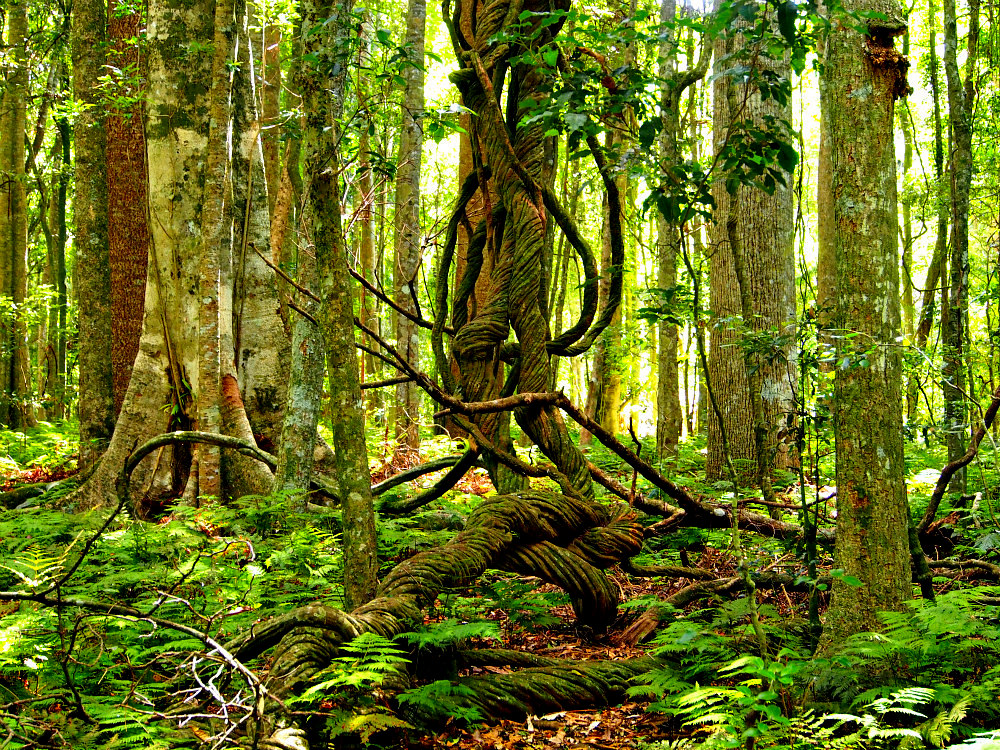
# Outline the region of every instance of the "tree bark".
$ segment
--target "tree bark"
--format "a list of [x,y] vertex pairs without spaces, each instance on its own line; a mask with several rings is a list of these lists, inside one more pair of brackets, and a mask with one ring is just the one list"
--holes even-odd
[[[306,124],[303,147],[309,212],[308,220],[315,249],[317,267],[326,270],[320,282],[319,318],[325,341],[333,417],[333,450],[342,496],[345,566],[345,599],[350,607],[357,607],[371,599],[375,592],[377,565],[376,531],[366,444],[363,401],[358,379],[358,366],[354,338],[354,293],[350,279],[346,245],[341,219],[339,142],[346,74],[344,66],[332,64],[347,55],[349,4],[342,0],[307,0],[303,20],[302,54],[303,58],[299,87],[303,100]],[[310,33],[322,23],[323,33]]]
[[[715,395],[726,429],[732,459],[742,475],[754,477],[760,458],[756,446],[754,415],[759,401],[764,431],[765,463],[780,470],[794,464],[788,445],[796,409],[794,388],[797,378],[794,356],[795,286],[791,175],[785,175],[786,185],[777,185],[772,195],[755,186],[739,186],[732,196],[720,179],[713,190],[716,206],[710,237],[716,250],[711,255],[711,309],[714,315],[708,365]],[[715,78],[714,123],[716,153],[724,147],[728,131],[747,126],[766,129],[768,119],[791,121],[790,99],[784,107],[770,97],[764,100],[756,89],[746,85],[735,87],[731,75]],[[713,409],[708,414],[707,477],[721,478],[725,462],[720,428]],[[787,61],[767,58],[763,53],[753,52],[753,61],[725,59],[726,42],[717,42],[716,67],[719,72],[735,64],[755,64],[786,78],[791,75]],[[729,239],[728,222],[736,220],[736,235],[741,239],[746,283],[752,304],[753,320],[745,320],[737,268]],[[755,352],[756,370],[752,379],[743,352],[750,345]],[[762,336],[761,344],[753,346],[752,337]],[[759,383],[759,389],[751,392],[751,379]]]
[[[145,148],[143,129],[143,107],[141,101],[124,110],[112,109],[107,118],[106,158],[108,246],[111,281],[111,351],[115,416],[119,415],[137,352],[143,324],[143,307],[148,261],[149,228],[147,222]],[[141,19],[138,13],[120,14],[120,0],[109,0],[108,35],[116,66],[124,72],[122,96],[141,97],[142,92],[135,80],[142,75],[144,65],[138,44],[134,40],[139,33]]]
[[[282,348],[265,337],[280,330],[273,277],[255,252],[247,252],[251,239],[261,254],[268,255],[263,178],[253,177],[261,191],[252,191],[250,172],[235,159],[230,173],[243,187],[217,183],[231,155],[226,144],[232,142],[235,151],[244,151],[248,140],[260,154],[259,136],[238,119],[230,128],[230,96],[237,100],[240,92],[228,92],[234,48],[225,35],[244,28],[228,9],[220,9],[220,44],[216,40],[215,2],[201,0],[182,7],[154,2],[149,7],[146,47],[149,61],[146,135],[150,240],[143,333],[128,389],[109,449],[93,474],[72,499],[81,507],[97,506],[114,496],[114,482],[133,447],[158,434],[197,424],[245,434],[260,417],[253,410],[261,393],[282,394]],[[233,489],[222,482],[219,465],[206,450],[193,458],[186,446],[163,447],[138,466],[131,503],[140,516],[185,494],[228,494]],[[221,376],[231,377],[237,364],[242,393],[221,394]],[[224,83],[213,88],[213,52],[226,56],[214,64]],[[236,294],[237,280],[253,290],[253,294]],[[234,256],[232,237],[239,232],[241,253]],[[251,231],[258,216],[264,216],[264,230]],[[224,142],[210,147],[210,133]],[[215,168],[214,185],[209,184],[209,168]],[[192,40],[199,42],[203,51],[192,50]],[[258,343],[268,356],[256,356]]]
[[[426,0],[409,0],[405,46],[406,53],[413,64],[404,72],[405,84],[396,179],[395,214],[395,257],[393,277],[395,302],[411,313],[416,313],[418,271],[421,259],[422,234],[420,224],[420,179],[423,143],[421,120],[424,103],[424,48],[426,17]],[[395,430],[398,455],[416,452],[419,448],[419,390],[413,382],[397,384]],[[413,368],[419,368],[419,335],[417,326],[404,315],[396,314],[396,346]]]
[[115,426],[113,386],[111,288],[108,248],[108,231],[106,165],[105,157],[106,137],[103,108],[96,87],[104,62],[106,7],[104,0],[86,0],[74,9],[72,47],[75,99],[84,106],[74,126],[76,194],[88,196],[87,200],[74,200],[76,262],[74,279],[78,303],[79,342],[79,369],[80,467],[86,468],[94,464],[107,448]]
[[821,647],[830,648],[852,633],[879,629],[878,610],[899,610],[910,596],[910,561],[902,428],[901,355],[896,340],[900,330],[898,235],[893,119],[894,101],[907,93],[906,72],[908,63],[893,46],[892,40],[906,29],[899,6],[894,0],[855,0],[844,5],[847,12],[866,11],[883,20],[870,21],[867,35],[855,30],[852,24],[835,24],[826,41],[825,74],[821,84],[822,102],[829,124],[838,300],[836,317],[837,357],[834,404],[837,462],[837,566],[861,582],[858,587],[836,580]]

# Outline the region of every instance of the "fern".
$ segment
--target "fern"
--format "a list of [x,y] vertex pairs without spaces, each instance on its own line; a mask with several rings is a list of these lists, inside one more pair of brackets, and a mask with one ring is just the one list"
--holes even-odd
[[57,578],[63,570],[67,558],[77,539],[75,539],[70,545],[58,553],[54,554],[43,552],[38,544],[33,543],[26,547],[11,561],[11,565],[0,564],[2,568],[11,572],[26,586],[33,589],[42,588]]
[[448,619],[429,626],[423,626],[419,630],[402,634],[400,638],[414,645],[418,648],[442,648],[455,645],[471,638],[478,638],[486,640],[500,640],[500,634],[499,628],[494,622],[486,621],[460,623],[455,619]]

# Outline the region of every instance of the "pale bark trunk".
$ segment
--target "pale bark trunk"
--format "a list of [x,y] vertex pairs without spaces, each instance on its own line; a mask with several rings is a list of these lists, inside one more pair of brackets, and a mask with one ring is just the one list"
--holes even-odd
[[[395,302],[412,313],[416,312],[415,299],[417,295],[418,271],[421,257],[420,198],[420,178],[422,155],[422,132],[419,120],[424,104],[424,76],[423,69],[426,14],[426,0],[409,0],[405,46],[407,53],[417,64],[406,69],[399,152],[396,179],[395,216],[395,259],[393,277]],[[396,385],[396,429],[397,451],[407,453],[419,450],[419,389],[412,381]],[[396,314],[396,347],[410,366],[419,369],[419,335],[417,326],[404,315]]]
[[899,610],[910,596],[911,580],[902,431],[901,356],[896,340],[900,327],[896,170],[893,143],[893,101],[906,93],[906,62],[892,46],[892,38],[905,30],[900,8],[894,0],[845,3],[845,11],[870,11],[873,18],[867,37],[849,25],[835,25],[828,38],[821,93],[830,135],[838,299],[836,319],[838,362],[834,397],[837,462],[837,566],[863,583],[859,588],[837,580],[822,642],[829,648],[850,634],[879,628],[878,610]]
[[248,29],[244,28],[238,47],[239,64],[233,78],[233,95],[232,208],[226,222],[233,226],[232,318],[223,318],[223,324],[232,328],[232,349],[235,353],[235,370],[247,415],[257,442],[267,449],[274,448],[281,434],[290,364],[290,343],[279,308],[277,278],[268,263],[275,264],[277,251],[271,243],[270,215],[267,191],[265,153],[262,148],[262,129],[256,106],[253,50]]
[[[226,305],[232,313],[222,318],[222,375],[235,374],[241,400],[231,420],[223,413],[223,431],[252,440],[266,450],[274,451],[282,431],[291,359],[289,341],[280,313],[276,278],[268,263],[274,263],[270,239],[270,218],[261,125],[257,109],[255,63],[249,30],[244,23],[238,40],[237,61],[232,83],[232,125],[231,184],[232,206],[228,208],[225,223],[232,230],[232,258],[224,264],[231,269],[231,279],[221,287],[233,300]],[[259,462],[232,450],[222,450],[224,483],[228,492],[235,495],[267,492],[272,481],[271,473]],[[223,394],[223,407],[234,400]],[[237,17],[245,19],[245,15],[237,7]]]
[[[309,489],[314,463],[317,428],[322,407],[325,350],[321,333],[315,323],[301,314],[296,314],[292,327],[293,334],[291,368],[285,416],[279,448],[274,490],[304,492]],[[316,289],[315,258],[306,252],[300,253],[298,283],[310,289]],[[319,312],[316,304],[307,297],[300,301],[306,312],[316,318]]]
[[263,151],[263,172],[266,179],[268,203],[271,218],[274,218],[282,172],[280,156],[280,98],[282,86],[282,74],[280,61],[281,27],[269,19],[263,19],[264,25],[260,35],[261,49],[254,57],[259,63],[261,130],[261,139]]
[[[240,191],[218,182],[227,160],[230,44],[223,34],[213,50],[223,59],[215,61],[223,83],[213,87],[214,112],[205,82],[213,81],[213,55],[191,53],[192,39],[207,45],[215,38],[215,3],[201,0],[183,7],[151,3],[147,28],[147,47],[149,64],[146,132],[150,242],[144,325],[133,373],[111,445],[91,479],[74,498],[81,507],[99,505],[114,497],[114,483],[130,450],[158,433],[194,425],[219,429],[222,422],[220,376],[230,376],[238,358],[241,378],[252,369],[280,377],[275,362],[283,355],[268,342],[264,344],[274,359],[253,356],[252,341],[262,333],[247,326],[249,302],[244,303],[240,329],[233,303],[235,277],[240,277],[250,286],[259,287],[246,252],[232,269],[233,214],[240,215],[240,236],[266,243],[266,205],[261,190],[256,205],[228,209],[222,196],[240,197]],[[176,500],[183,490],[195,494],[224,494],[218,464],[203,452],[192,461],[190,448],[165,448],[145,459],[134,474],[132,502],[139,514],[149,510],[151,503]],[[250,430],[238,391],[226,391],[225,427],[245,437]],[[257,132],[235,127],[234,143],[238,152],[248,139],[260,153]],[[240,27],[229,10],[220,9],[221,22],[234,32]],[[252,234],[256,215],[264,215],[264,230]],[[270,320],[277,321],[277,302],[271,297]],[[233,170],[247,181],[251,170],[237,166]],[[222,149],[209,143],[209,133],[223,141]],[[258,295],[273,294],[272,287],[260,286]],[[242,192],[254,200],[252,188]]]
[[[741,186],[731,196],[720,180],[713,191],[716,205],[711,235],[714,251],[711,256],[711,308],[717,320],[712,329],[709,357],[710,378],[728,437],[731,457],[741,472],[753,477],[759,460],[755,435],[755,400],[760,404],[765,435],[765,462],[778,470],[790,466],[793,456],[788,447],[795,411],[796,370],[794,363],[795,286],[791,176],[786,174],[786,186],[777,185],[772,195],[757,187]],[[762,100],[759,93],[741,86],[731,93],[732,77],[716,77],[713,115],[716,152],[724,146],[727,130],[743,120],[762,128],[769,117],[791,120],[790,106],[780,107],[773,98]],[[754,316],[735,327],[729,320],[743,316],[739,278],[726,226],[732,218],[737,222],[736,234],[741,239],[745,276]],[[708,478],[720,478],[725,464],[723,440],[716,415],[709,409],[706,471]],[[783,338],[767,356],[757,356],[755,378],[750,377],[741,342],[742,337],[762,333]],[[790,76],[788,62],[760,57],[759,61],[780,75]],[[734,61],[718,61],[723,56],[717,43],[717,68],[721,71]],[[751,393],[751,380],[759,383],[759,389]]]

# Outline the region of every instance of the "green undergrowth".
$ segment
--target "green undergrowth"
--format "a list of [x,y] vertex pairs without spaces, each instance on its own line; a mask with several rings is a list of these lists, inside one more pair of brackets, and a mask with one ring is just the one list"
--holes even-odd
[[[0,487],[10,481],[25,481],[22,475],[33,470],[52,471],[60,469],[70,470],[75,469],[78,444],[78,429],[75,422],[68,421],[60,423],[39,422],[36,427],[20,431],[0,429]],[[26,481],[37,481],[30,475]]]
[[[630,690],[634,696],[650,699],[649,710],[672,716],[686,748],[894,748],[957,747],[1000,748],[988,732],[1000,722],[1000,607],[985,602],[996,596],[996,589],[980,588],[943,593],[934,603],[916,599],[901,613],[882,613],[884,631],[857,635],[824,656],[815,656],[803,647],[802,634],[773,619],[767,630],[773,653],[762,657],[734,624],[735,602],[687,613],[672,612],[673,617],[655,638],[653,651],[663,664]],[[651,743],[650,748],[679,746]]]
[[[45,592],[56,606],[29,601],[0,602],[0,748],[225,747],[239,739],[254,703],[252,680],[221,658],[213,643],[221,643],[261,621],[314,601],[342,607],[343,557],[339,511],[312,507],[304,513],[298,497],[278,494],[195,508],[178,507],[154,524],[120,515],[97,537],[108,511],[69,515],[45,505],[0,514],[0,589],[28,596]],[[769,653],[762,654],[750,627],[750,602],[742,596],[674,609],[663,603],[670,581],[653,579],[634,600],[623,602],[621,624],[652,606],[659,610],[661,626],[648,648],[661,665],[632,685],[632,694],[668,718],[668,737],[645,738],[646,748],[964,748],[1000,750],[1000,740],[987,734],[1000,723],[1000,591],[954,584],[933,603],[915,599],[903,613],[886,613],[882,633],[859,635],[820,658],[812,655],[816,637],[806,622],[804,597],[795,595],[802,614],[789,614],[778,597],[762,593],[756,609],[766,633]],[[397,747],[402,734],[423,734],[444,724],[475,725],[483,720],[459,679],[463,650],[529,642],[550,643],[581,634],[567,623],[569,597],[532,579],[490,570],[468,589],[444,591],[428,612],[425,626],[391,641],[369,634],[345,646],[312,686],[293,699],[288,709],[309,715],[320,744]],[[379,557],[383,574],[403,558],[447,544],[482,498],[459,489],[414,514],[379,519]],[[969,469],[970,498],[946,497],[941,515],[955,510],[953,553],[1000,563],[995,461],[989,451]],[[648,541],[636,563],[711,565],[727,571],[730,531],[682,528]],[[69,465],[72,438],[60,428],[43,426],[29,435],[1,434],[8,473],[32,467]],[[784,572],[818,590],[826,585],[804,580],[804,552],[794,543],[745,535],[750,572]],[[732,486],[703,481],[703,443],[690,441],[661,469],[677,483],[720,501],[731,501]],[[909,487],[916,515],[932,490],[942,451],[910,445],[907,454]],[[588,449],[588,458],[629,485],[632,473],[597,443]],[[425,458],[457,453],[459,443],[438,438]],[[253,674],[265,674],[268,656],[245,665]],[[799,497],[787,478],[777,485],[786,498]],[[133,614],[110,612],[110,604],[134,608]],[[541,461],[536,451],[522,451],[524,460]],[[798,521],[798,510],[786,509],[785,519]],[[652,443],[644,440],[642,455],[652,456]],[[639,477],[636,488],[647,494],[651,488]]]

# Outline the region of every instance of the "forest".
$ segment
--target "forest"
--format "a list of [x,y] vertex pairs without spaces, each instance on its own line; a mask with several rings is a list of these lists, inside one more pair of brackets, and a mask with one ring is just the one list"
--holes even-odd
[[467,748],[1000,750],[1000,198],[1000,6],[993,0],[619,0],[277,0],[1,0],[0,34],[0,748]]

